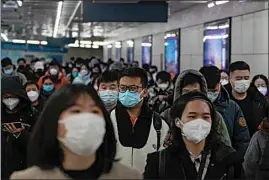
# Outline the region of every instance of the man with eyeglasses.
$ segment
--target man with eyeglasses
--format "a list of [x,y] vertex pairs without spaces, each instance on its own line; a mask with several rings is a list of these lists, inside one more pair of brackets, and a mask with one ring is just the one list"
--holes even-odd
[[152,111],[148,106],[148,102],[147,97],[148,93],[147,86],[148,83],[147,74],[143,69],[134,67],[132,68],[125,69],[122,73],[119,83],[119,102],[116,107],[111,113],[111,119],[115,130],[115,134],[117,141],[117,152],[116,159],[119,159],[123,164],[134,167],[144,173],[144,170],[146,163],[147,154],[156,151],[163,149],[163,142],[165,138],[167,132],[169,128],[165,121],[163,121],[159,114]]

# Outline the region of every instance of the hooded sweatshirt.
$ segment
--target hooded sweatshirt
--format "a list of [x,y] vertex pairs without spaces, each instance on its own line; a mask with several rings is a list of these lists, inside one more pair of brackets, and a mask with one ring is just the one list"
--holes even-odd
[[9,93],[15,95],[20,99],[20,103],[11,111],[2,103],[1,120],[2,123],[6,123],[19,122],[23,123],[25,129],[21,133],[20,135],[16,137],[12,134],[1,130],[1,138],[2,156],[1,163],[2,167],[1,173],[2,171],[1,177],[5,179],[10,177],[8,176],[15,171],[21,170],[26,168],[26,154],[28,141],[30,137],[30,133],[35,121],[37,116],[38,116],[38,112],[33,108],[32,109],[31,103],[21,83],[20,82],[19,77],[3,77],[2,79],[1,94]]
[[[201,90],[202,93],[207,93],[207,84],[205,79],[203,75],[199,72],[195,70],[191,69],[190,69],[182,72],[178,77],[175,84],[174,95],[173,103],[174,102],[182,95],[182,88],[183,90],[182,84],[184,77],[188,74],[192,74],[197,76],[201,78],[202,81]],[[217,117],[216,120],[215,127],[213,127],[216,131],[218,135],[217,139],[219,140],[228,146],[231,146],[231,142],[227,128],[224,120],[221,115],[217,112],[216,113]],[[169,108],[161,114],[164,119],[169,123],[167,124],[171,124],[173,120],[170,115],[170,108]]]
[[27,79],[24,74],[23,74],[19,72],[16,72],[15,70],[11,73],[13,74],[8,75],[3,73],[2,71],[1,76],[1,78],[8,77],[19,77],[20,82],[24,85],[27,81]]

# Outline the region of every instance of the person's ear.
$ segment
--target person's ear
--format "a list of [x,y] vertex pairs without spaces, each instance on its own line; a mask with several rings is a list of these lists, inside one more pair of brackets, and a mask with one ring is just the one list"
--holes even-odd
[[146,88],[144,89],[143,89],[141,94],[141,98],[144,98],[148,96],[148,89]]
[[183,126],[180,120],[177,118],[175,121],[176,128],[177,127],[181,129]]

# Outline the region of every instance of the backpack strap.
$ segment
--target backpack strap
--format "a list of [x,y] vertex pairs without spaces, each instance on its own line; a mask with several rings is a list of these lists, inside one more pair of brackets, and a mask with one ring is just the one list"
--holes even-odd
[[161,178],[165,177],[165,166],[166,156],[165,149],[164,149],[160,151],[159,152],[159,162],[158,171],[159,179],[163,179]]
[[153,112],[153,125],[157,135],[157,150],[158,152],[161,146],[161,134],[162,124],[162,120],[159,114],[155,112]]

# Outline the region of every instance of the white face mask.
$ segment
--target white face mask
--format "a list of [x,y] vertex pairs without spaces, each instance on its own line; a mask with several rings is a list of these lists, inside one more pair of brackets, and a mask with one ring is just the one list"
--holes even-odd
[[53,75],[57,75],[58,74],[58,70],[54,68],[51,68],[50,70],[50,74]]
[[88,73],[88,71],[84,69],[83,68],[80,72],[81,77],[82,76],[86,76]]
[[17,98],[6,98],[8,99],[3,99],[2,102],[6,105],[8,109],[12,110],[19,104],[20,100]]
[[31,102],[35,102],[38,98],[39,97],[39,93],[35,91],[29,91],[27,94]]
[[203,140],[209,135],[211,128],[211,123],[208,122],[202,119],[195,119],[197,120],[193,120],[184,124],[179,120],[177,121],[183,125],[182,132],[183,136],[185,136],[187,140],[188,140],[196,144],[197,144]]
[[220,82],[222,86],[224,86],[228,84],[230,82],[226,79],[221,79]]
[[101,117],[92,113],[82,113],[80,114],[76,114],[59,121],[58,123],[64,124],[65,127],[67,131],[65,135],[65,137],[58,137],[58,140],[64,144],[69,150],[75,154],[82,156],[88,156],[94,153],[95,153],[102,143],[106,131],[105,128],[105,122],[104,118]]
[[170,83],[162,83],[158,84],[158,87],[162,90],[166,90],[168,88],[169,84]]
[[265,87],[260,87],[256,88],[258,89],[260,93],[261,93],[265,96],[267,93],[268,89]]
[[237,80],[235,81],[234,82],[234,90],[238,93],[245,93],[248,89],[250,85],[250,81],[248,80]]

